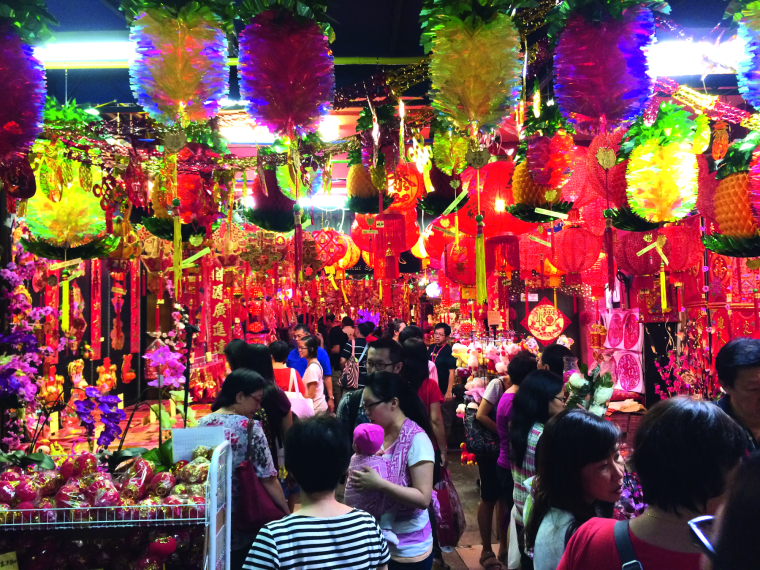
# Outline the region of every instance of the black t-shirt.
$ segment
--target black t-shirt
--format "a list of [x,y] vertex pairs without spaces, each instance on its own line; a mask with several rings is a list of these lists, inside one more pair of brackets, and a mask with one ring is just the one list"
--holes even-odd
[[429,349],[429,353],[430,359],[436,367],[439,386],[443,395],[448,391],[449,371],[456,368],[456,360],[452,354],[452,350],[451,345],[447,344],[442,347],[433,344]]
[[348,336],[343,331],[340,326],[336,326],[329,331],[328,338],[329,344],[331,348],[337,346],[341,348],[334,355],[331,350],[329,351],[330,355],[331,366],[333,370],[338,370],[340,367],[340,354],[344,346],[348,341]]

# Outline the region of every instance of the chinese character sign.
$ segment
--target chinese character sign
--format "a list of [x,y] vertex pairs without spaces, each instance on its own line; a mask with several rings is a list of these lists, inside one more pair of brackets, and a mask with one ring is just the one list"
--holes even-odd
[[561,335],[565,328],[572,322],[545,297],[530,312],[520,323],[530,332],[530,334],[544,345],[548,345]]

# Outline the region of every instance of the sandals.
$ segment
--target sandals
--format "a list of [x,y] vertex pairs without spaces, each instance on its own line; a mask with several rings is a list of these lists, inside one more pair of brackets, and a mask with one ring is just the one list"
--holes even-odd
[[486,570],[503,570],[504,567],[493,552],[488,552],[481,555],[479,562],[482,567]]

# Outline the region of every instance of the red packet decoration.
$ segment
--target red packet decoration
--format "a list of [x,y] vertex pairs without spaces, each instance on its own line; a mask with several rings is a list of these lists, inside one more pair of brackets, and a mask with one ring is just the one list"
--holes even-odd
[[55,311],[55,315],[47,316],[44,327],[45,337],[45,345],[53,349],[52,355],[46,358],[46,364],[54,364],[58,363],[59,324],[57,315],[59,308],[59,289],[58,285],[60,277],[60,270],[48,271],[48,279],[45,289],[45,306],[52,307]]
[[102,275],[102,267],[100,259],[93,259],[91,262],[91,292],[90,313],[90,342],[92,353],[92,360],[96,361],[101,359],[101,313],[102,307],[101,303]]
[[110,334],[112,348],[117,351],[123,349],[125,339],[121,319],[121,313],[124,303],[124,295],[126,294],[125,285],[125,273],[122,271],[111,271],[111,277],[112,285],[111,292],[113,296],[111,300],[114,310],[115,315],[112,322],[113,326],[112,330]]
[[534,338],[546,346],[559,337],[571,321],[546,298],[543,298],[520,323],[531,333]]
[[141,268],[139,259],[131,261],[130,280],[130,353],[139,353],[141,336],[140,329],[140,278]]
[[73,280],[71,289],[72,293],[71,300],[71,316],[69,332],[70,346],[72,352],[76,353],[81,343],[88,325],[84,315],[84,302],[80,288]]
[[207,311],[209,312],[210,328],[208,332],[209,340],[209,351],[218,353],[222,353],[224,348],[231,338],[230,333],[231,313],[231,309],[227,294],[228,290],[224,282],[224,268],[216,266],[211,268],[210,291],[210,302]]

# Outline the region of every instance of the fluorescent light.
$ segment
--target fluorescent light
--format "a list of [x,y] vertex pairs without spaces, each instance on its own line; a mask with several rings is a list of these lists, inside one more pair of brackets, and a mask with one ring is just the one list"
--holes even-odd
[[344,208],[346,199],[346,195],[329,194],[331,195],[323,194],[317,194],[311,197],[303,197],[298,200],[299,205],[305,208],[312,207],[328,209]]
[[243,205],[247,208],[253,208],[255,207],[255,203],[254,199],[252,195],[246,195],[243,200]]
[[260,125],[252,126],[243,125],[239,126],[225,126],[221,127],[220,132],[230,143],[237,144],[272,144],[275,139],[274,135],[265,127]]
[[100,112],[95,108],[88,108],[90,109],[85,109],[85,111],[83,112],[96,116],[100,116]]
[[126,62],[136,57],[136,44],[126,41],[104,41],[102,42],[70,42],[62,43],[54,42],[34,48],[34,54],[46,67],[50,64],[93,62]]
[[318,131],[323,141],[327,142],[334,141],[340,138],[339,130],[340,128],[340,118],[332,115],[323,116],[319,126]]
[[694,42],[686,40],[665,41],[656,43],[648,49],[649,73],[652,77],[662,77],[686,75],[733,74],[744,53],[744,43],[740,38],[734,37],[727,41],[715,44],[710,42]]

